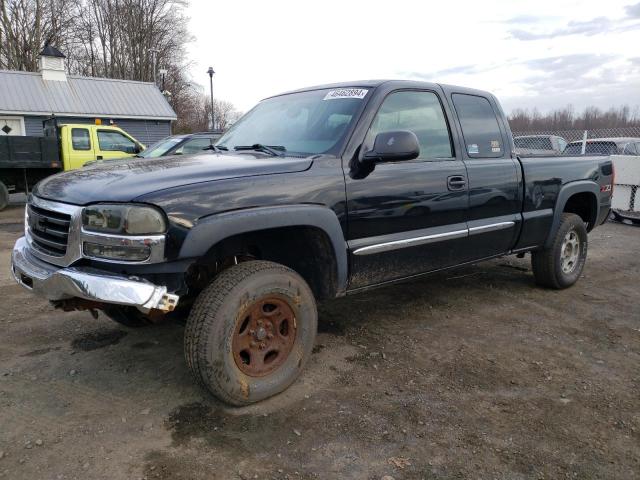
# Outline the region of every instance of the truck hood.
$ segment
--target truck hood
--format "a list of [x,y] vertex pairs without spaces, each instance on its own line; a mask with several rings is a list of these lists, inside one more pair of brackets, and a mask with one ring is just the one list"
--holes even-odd
[[309,168],[312,162],[310,158],[275,157],[248,152],[240,154],[214,153],[204,155],[160,157],[153,159],[138,158],[93,165],[82,169],[61,173],[44,179],[34,188],[33,193],[39,197],[65,203],[81,205],[97,202],[126,202],[157,191],[190,184],[242,177],[288,173],[303,171]]

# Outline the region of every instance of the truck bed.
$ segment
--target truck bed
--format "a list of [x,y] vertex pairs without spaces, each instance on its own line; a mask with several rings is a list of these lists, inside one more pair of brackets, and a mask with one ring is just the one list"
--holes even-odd
[[0,139],[0,169],[13,168],[25,169],[38,168],[60,168],[59,148],[57,139],[53,137],[21,136],[2,136]]

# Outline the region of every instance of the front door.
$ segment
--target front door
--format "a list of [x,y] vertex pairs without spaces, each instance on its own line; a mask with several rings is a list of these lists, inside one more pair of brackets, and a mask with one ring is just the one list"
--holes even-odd
[[120,131],[114,129],[98,128],[95,130],[97,139],[97,147],[96,156],[100,159],[115,159],[133,156],[137,151],[137,145],[135,141]]
[[447,267],[465,260],[471,254],[465,251],[467,234],[466,213],[468,202],[465,165],[454,149],[449,128],[439,95],[436,91],[403,90],[390,93],[383,101],[368,130],[362,148],[370,149],[377,134],[385,131],[404,130],[413,131],[419,139],[420,155],[416,160],[376,164],[373,170],[363,175],[354,175],[353,170],[345,169],[348,219],[348,242],[351,266],[350,288],[355,289]]

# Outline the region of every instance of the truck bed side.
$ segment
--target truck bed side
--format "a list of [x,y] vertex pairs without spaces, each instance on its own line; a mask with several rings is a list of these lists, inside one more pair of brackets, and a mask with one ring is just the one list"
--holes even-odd
[[563,212],[578,213],[588,224],[588,231],[606,220],[611,204],[611,192],[613,181],[613,165],[609,157],[587,157],[583,156],[565,157],[525,157],[519,158],[523,179],[523,225],[515,250],[544,246],[556,227]]

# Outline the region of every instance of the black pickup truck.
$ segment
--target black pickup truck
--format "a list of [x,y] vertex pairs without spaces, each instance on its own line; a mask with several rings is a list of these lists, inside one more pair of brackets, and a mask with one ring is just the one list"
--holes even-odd
[[12,253],[12,270],[16,281],[64,309],[102,310],[114,320],[129,325],[152,322],[165,315],[188,314],[185,332],[185,358],[197,381],[221,399],[235,405],[249,404],[280,392],[295,380],[311,353],[317,326],[316,302],[498,256],[531,252],[535,283],[559,290],[577,282],[587,258],[587,232],[604,222],[610,210],[614,171],[609,157],[516,157],[509,125],[495,97],[487,92],[445,85],[406,81],[368,81],[308,88],[264,99],[231,128],[208,154],[127,161],[59,174],[39,182],[26,205],[25,236],[18,240]]

